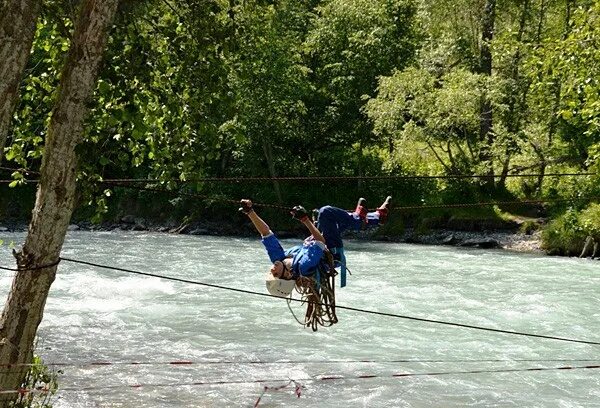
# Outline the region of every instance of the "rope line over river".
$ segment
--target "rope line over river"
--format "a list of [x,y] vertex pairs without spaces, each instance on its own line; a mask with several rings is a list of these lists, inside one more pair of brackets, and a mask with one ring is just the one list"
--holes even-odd
[[[550,335],[546,335],[516,331],[493,328],[447,321],[410,316],[387,312],[383,312],[340,305],[336,305],[336,308],[361,313],[402,319],[449,326],[499,333],[513,335],[576,343],[591,345],[596,346],[600,346],[600,341],[583,340]],[[203,282],[192,280],[145,272],[85,261],[69,258],[61,257],[60,259],[63,261],[106,269],[138,275],[158,278],[183,283],[197,285],[252,295],[282,299],[281,297],[275,296],[270,294]],[[301,303],[302,299],[289,298],[291,299],[283,299]],[[7,270],[15,270],[7,267],[0,267],[0,269]],[[28,269],[21,269],[22,272]],[[40,268],[33,268],[36,270]]]

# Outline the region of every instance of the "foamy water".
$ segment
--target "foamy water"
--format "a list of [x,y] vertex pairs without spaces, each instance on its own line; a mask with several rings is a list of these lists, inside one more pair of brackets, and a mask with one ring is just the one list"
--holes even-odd
[[[293,387],[265,393],[259,406],[314,407],[600,407],[600,369],[392,377],[399,373],[422,373],[533,368],[600,364],[600,346],[586,345],[488,332],[339,310],[339,324],[313,332],[297,324],[285,301],[62,262],[53,285],[40,329],[38,350],[46,362],[73,363],[63,368],[55,407],[206,407],[253,406],[265,385],[275,387],[294,379],[304,386],[300,399],[294,396]],[[348,241],[346,250],[351,271],[347,288],[337,290],[338,305],[396,314],[554,336],[600,341],[600,262],[519,254],[499,251]],[[116,232],[70,232],[63,253],[65,257],[265,293],[263,275],[269,263],[258,239]],[[5,243],[0,252],[0,265],[15,265],[5,244],[11,240],[20,245],[24,234],[0,233]],[[11,284],[10,272],[0,273],[0,294],[4,300]],[[141,365],[120,364],[98,367],[87,364],[96,361],[150,363]],[[181,360],[194,361],[192,365],[162,364]],[[298,317],[304,315],[300,305],[291,305]],[[189,384],[224,381],[219,385],[193,385]],[[335,380],[320,380],[324,376],[347,377]],[[377,377],[359,380],[361,374]]]

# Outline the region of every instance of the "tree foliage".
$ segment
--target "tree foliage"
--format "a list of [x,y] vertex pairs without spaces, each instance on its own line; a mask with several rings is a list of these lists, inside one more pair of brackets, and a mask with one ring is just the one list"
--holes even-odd
[[[600,2],[587,0],[546,0],[506,1],[462,0],[449,3],[429,0],[188,0],[181,2],[148,0],[122,2],[86,129],[86,142],[81,148],[80,178],[84,194],[96,190],[95,204],[105,207],[109,191],[96,182],[103,178],[158,178],[168,187],[182,186],[210,195],[236,197],[242,194],[239,187],[189,182],[202,176],[240,176],[424,174],[481,174],[494,170],[498,188],[485,194],[519,197],[570,197],[597,191],[597,178],[577,181],[549,179],[546,173],[599,169],[600,144],[599,55],[598,49]],[[38,168],[57,82],[57,73],[71,40],[72,1],[45,0],[13,123],[11,143],[7,147],[5,159],[16,167]],[[265,199],[287,202],[305,197],[316,202],[324,191],[298,191],[286,185],[268,184],[244,189]],[[359,191],[375,192],[383,185],[348,184],[325,191],[321,199],[335,201]],[[408,191],[397,191],[408,203],[427,199],[423,184],[414,181]],[[492,73],[481,71],[482,51],[489,45]],[[493,125],[487,138],[481,136],[482,120]],[[509,179],[509,174],[536,173],[532,178]],[[482,107],[489,107],[491,117],[485,117]],[[493,23],[493,36],[484,36]],[[492,21],[489,14],[491,3],[495,6]],[[447,183],[438,183],[435,188],[448,188]],[[407,188],[406,183],[388,187]]]

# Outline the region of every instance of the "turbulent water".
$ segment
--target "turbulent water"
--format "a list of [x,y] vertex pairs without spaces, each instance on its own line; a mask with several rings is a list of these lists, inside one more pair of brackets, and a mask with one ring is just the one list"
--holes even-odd
[[[474,330],[339,309],[339,324],[314,333],[296,323],[284,300],[62,262],[50,293],[39,335],[38,351],[47,363],[63,363],[54,407],[208,407],[253,406],[265,387],[284,386],[291,378],[303,386],[300,399],[294,395],[294,386],[265,392],[259,407],[600,407],[600,369],[521,371],[528,368],[600,365],[600,346]],[[406,316],[501,329],[600,342],[600,262],[519,254],[493,250],[478,250],[355,241],[348,241],[346,250],[352,275],[346,288],[337,290],[338,305]],[[258,239],[115,232],[73,232],[69,233],[62,256],[183,279],[265,293],[263,277],[269,262]],[[20,244],[24,234],[1,233],[0,265],[14,265],[6,243]],[[4,300],[11,284],[10,272],[0,272],[0,294]],[[298,317],[304,313],[299,303],[291,306]],[[105,366],[89,365],[98,361],[117,363]],[[182,365],[165,363],[186,360],[194,364]],[[393,376],[405,373],[438,375]]]

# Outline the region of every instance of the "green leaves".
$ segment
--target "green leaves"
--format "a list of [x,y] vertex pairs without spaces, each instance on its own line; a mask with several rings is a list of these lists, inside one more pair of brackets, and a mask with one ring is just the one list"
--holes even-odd
[[[479,102],[483,98],[485,87],[483,79],[480,75],[471,73],[463,69],[455,69],[440,77],[435,76],[425,70],[419,70],[415,68],[408,68],[389,77],[381,77],[377,97],[368,101],[365,110],[374,123],[375,132],[381,135],[390,135],[402,142],[411,141],[417,145],[425,143],[443,167],[457,171],[462,167],[476,165],[478,157],[472,154],[479,129]],[[435,151],[438,146],[440,153]],[[441,156],[447,156],[445,161]]]
[[[494,71],[491,79],[475,74],[479,61],[481,1],[470,0],[450,2],[397,0],[259,1],[191,0],[177,3],[154,0],[128,3],[113,31],[88,121],[86,142],[79,147],[81,178],[148,178],[186,180],[207,176],[265,175],[269,173],[281,175],[351,175],[394,171],[474,173],[483,168],[482,162],[494,162],[494,171],[507,173],[537,169],[543,162],[544,170],[600,166],[600,73],[598,47],[598,4],[575,12],[567,28],[561,1],[498,3],[498,18],[492,50]],[[46,127],[72,25],[63,12],[45,13],[37,29],[36,42],[21,92],[22,99],[14,119],[14,130],[6,158],[22,167],[37,168],[41,162]],[[507,185],[514,194],[550,194],[574,190],[575,186],[548,183],[536,187],[528,180]],[[492,148],[478,138],[482,101],[491,102],[494,127]],[[98,206],[100,219],[110,201],[102,188],[91,183],[86,201]],[[240,186],[226,187],[206,183],[195,186],[213,194],[239,193]],[[493,158],[482,160],[479,152],[488,147]],[[12,187],[24,182],[15,178]]]

